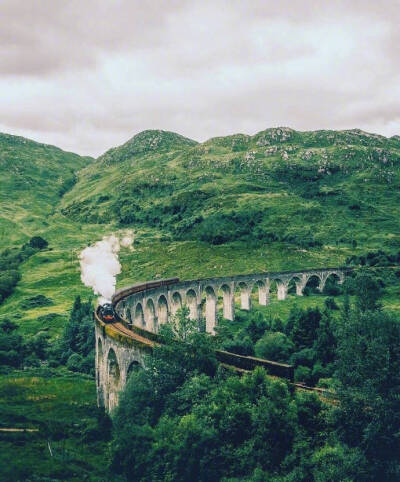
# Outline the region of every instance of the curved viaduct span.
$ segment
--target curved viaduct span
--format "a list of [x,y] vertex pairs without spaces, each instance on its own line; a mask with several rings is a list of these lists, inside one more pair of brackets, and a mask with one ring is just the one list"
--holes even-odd
[[[96,352],[96,376],[98,404],[110,412],[118,403],[119,393],[123,388],[131,371],[135,366],[144,364],[145,357],[160,340],[158,333],[159,326],[165,323],[184,305],[188,306],[191,319],[205,319],[206,331],[214,335],[217,320],[218,300],[222,299],[222,311],[224,319],[235,320],[235,295],[240,296],[240,309],[250,311],[252,302],[251,295],[254,290],[258,293],[258,303],[264,306],[268,305],[272,286],[276,289],[278,300],[284,300],[287,296],[290,284],[294,282],[297,296],[303,295],[303,291],[310,279],[315,277],[318,282],[318,290],[323,291],[327,280],[330,276],[337,278],[339,284],[343,283],[348,268],[326,268],[299,271],[275,272],[181,281],[177,278],[155,281],[134,285],[118,291],[114,294],[112,301],[115,310],[121,319],[117,322],[106,325],[95,312]],[[293,382],[293,370],[292,366],[221,351],[217,351],[217,357],[220,362],[240,370],[250,370],[257,366],[264,366],[270,374],[287,378]]]

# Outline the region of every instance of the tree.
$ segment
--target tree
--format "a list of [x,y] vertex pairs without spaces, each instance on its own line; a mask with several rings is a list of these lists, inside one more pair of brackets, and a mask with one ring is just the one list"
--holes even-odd
[[48,242],[46,240],[39,236],[33,236],[29,241],[29,246],[33,248],[36,248],[40,250],[44,249],[48,246]]
[[293,350],[294,346],[292,342],[284,333],[278,332],[267,332],[263,337],[259,339],[255,346],[255,352],[258,357],[267,359],[279,362],[287,362],[289,357]]
[[374,276],[370,273],[366,271],[360,271],[354,278],[349,280],[348,285],[349,291],[356,295],[356,306],[363,312],[370,310],[375,310],[380,307],[379,300],[382,296],[382,287]]
[[299,350],[312,347],[318,330],[322,315],[318,307],[314,308],[308,308],[307,310],[303,310],[295,308],[291,311],[285,333],[290,334],[291,338],[294,343],[297,350]]
[[378,310],[374,311],[353,310],[343,321],[338,337],[338,358],[336,376],[339,403],[336,410],[337,428],[339,438],[350,447],[357,447],[361,449],[372,468],[375,480],[397,480],[400,475],[400,415],[399,404],[400,382],[400,323],[394,316]]

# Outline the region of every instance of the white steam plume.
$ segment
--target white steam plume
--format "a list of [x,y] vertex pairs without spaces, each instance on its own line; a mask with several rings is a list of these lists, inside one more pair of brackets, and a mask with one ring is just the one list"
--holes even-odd
[[96,295],[100,295],[99,304],[110,303],[111,298],[115,291],[116,281],[116,277],[121,271],[121,266],[118,256],[121,246],[133,250],[132,245],[134,237],[132,231],[128,231],[123,235],[121,240],[114,234],[105,237],[93,245],[86,248],[79,255],[81,271],[81,279],[85,286],[91,287]]

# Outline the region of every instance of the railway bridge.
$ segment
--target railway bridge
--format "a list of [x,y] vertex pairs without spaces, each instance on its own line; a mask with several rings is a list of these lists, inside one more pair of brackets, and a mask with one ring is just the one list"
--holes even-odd
[[[192,319],[205,319],[205,328],[208,333],[214,334],[216,325],[219,302],[224,319],[235,320],[235,299],[239,299],[241,310],[251,310],[252,298],[257,298],[260,305],[265,306],[269,304],[271,292],[276,292],[277,300],[283,300],[287,297],[289,289],[293,288],[297,296],[302,296],[305,288],[311,281],[322,292],[329,277],[334,277],[339,284],[343,283],[347,270],[343,268],[325,268],[308,270],[262,273],[181,281],[175,278],[138,284],[116,291],[111,302],[120,318],[118,322],[106,325],[95,313],[96,347],[96,376],[98,404],[110,412],[118,403],[118,397],[134,367],[145,363],[145,357],[159,340],[158,329],[185,304],[188,308]],[[293,367],[287,365],[225,352],[217,351],[218,361],[239,369],[248,370],[260,365],[265,367],[269,373],[287,378],[293,382]]]

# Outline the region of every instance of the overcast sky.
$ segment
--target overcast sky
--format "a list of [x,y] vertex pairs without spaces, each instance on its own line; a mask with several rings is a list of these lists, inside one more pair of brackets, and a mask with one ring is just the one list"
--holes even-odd
[[201,1],[189,0],[0,0],[0,131],[21,135],[83,154],[96,156],[145,129],[171,130],[200,141],[216,136],[240,132],[253,134],[268,127],[287,126],[300,130],[357,128],[390,136],[400,132],[400,0],[228,0]]

